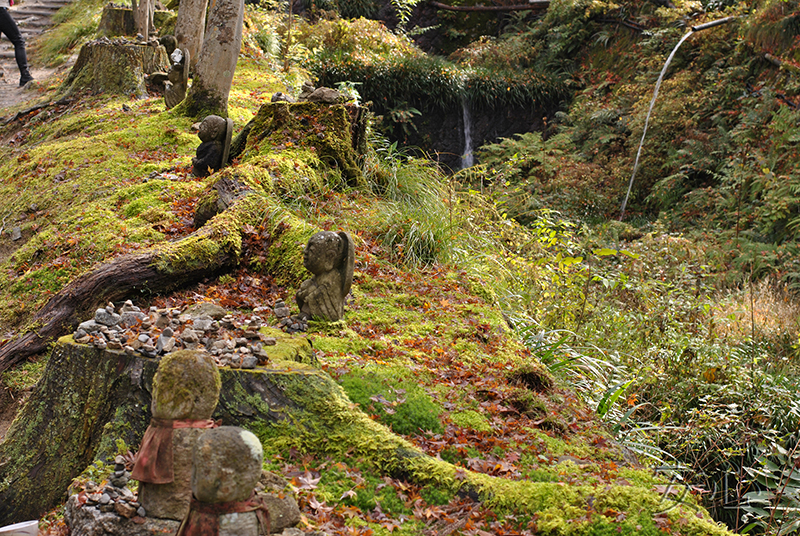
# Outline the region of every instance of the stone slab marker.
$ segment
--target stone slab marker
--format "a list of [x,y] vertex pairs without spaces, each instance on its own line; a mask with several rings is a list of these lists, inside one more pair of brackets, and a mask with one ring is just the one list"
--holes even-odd
[[255,487],[261,477],[263,456],[262,446],[256,435],[239,427],[220,427],[205,433],[195,444],[193,455],[194,463],[191,480],[193,496],[190,511],[179,530],[177,536],[256,536],[270,533],[269,510],[262,498],[255,493]]
[[149,517],[182,520],[189,510],[191,495],[192,450],[197,439],[214,426],[211,416],[218,402],[221,383],[218,368],[209,354],[199,351],[184,350],[168,354],[161,361],[153,381],[153,394],[151,408],[153,417],[144,437],[131,477],[140,481],[139,500]]

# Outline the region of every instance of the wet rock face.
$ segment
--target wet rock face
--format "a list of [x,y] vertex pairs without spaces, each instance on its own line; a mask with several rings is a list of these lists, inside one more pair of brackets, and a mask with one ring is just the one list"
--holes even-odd
[[197,420],[210,419],[218,401],[221,384],[218,368],[210,355],[205,352],[189,350],[183,350],[168,354],[162,359],[154,380],[152,406],[153,416],[160,419],[185,420]]
[[263,456],[262,444],[254,434],[238,427],[219,427],[204,434],[196,443],[194,449],[194,463],[191,482],[192,492],[198,501],[206,503],[215,503],[248,500],[261,476]]

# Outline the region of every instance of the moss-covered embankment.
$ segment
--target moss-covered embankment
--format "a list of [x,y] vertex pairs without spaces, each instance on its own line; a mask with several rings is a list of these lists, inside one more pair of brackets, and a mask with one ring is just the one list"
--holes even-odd
[[[585,483],[571,486],[556,482],[513,481],[470,472],[427,455],[359,410],[328,375],[298,361],[310,361],[312,348],[303,338],[293,337],[278,346],[290,360],[276,360],[273,367],[252,371],[221,369],[222,391],[214,418],[257,431],[264,441],[288,427],[309,450],[338,452],[349,451],[368,460],[387,473],[421,483],[430,483],[477,496],[501,510],[538,515],[538,526],[543,533],[575,533],[601,522],[607,512],[630,512],[630,529],[664,510],[664,519],[683,524],[682,534],[728,534],[690,501],[683,503],[668,501],[652,489],[655,482],[639,471],[613,485]],[[113,455],[120,440],[129,445],[137,445],[149,420],[150,392],[158,361],[71,343],[67,336],[56,345],[44,375],[0,447],[0,524],[36,517],[62,500],[72,479],[80,474],[94,459]]]

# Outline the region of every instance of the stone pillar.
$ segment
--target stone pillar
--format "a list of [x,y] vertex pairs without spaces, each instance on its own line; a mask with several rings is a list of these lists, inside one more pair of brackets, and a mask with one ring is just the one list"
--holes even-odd
[[[192,452],[197,440],[207,431],[212,413],[217,405],[221,384],[218,368],[209,354],[199,351],[183,350],[168,354],[162,358],[153,381],[153,393],[151,407],[153,419],[143,442],[143,448],[152,429],[157,429],[156,423],[172,423],[171,436],[171,462],[173,478],[171,482],[162,482],[163,478],[150,478],[151,472],[147,472],[148,476],[140,476],[145,472],[140,463],[142,459],[141,452],[133,472],[133,477],[140,479],[139,500],[149,517],[182,520],[188,512],[191,499]],[[158,450],[159,457],[169,450],[168,445]],[[158,460],[154,465],[163,466],[165,460]]]
[[193,83],[185,100],[183,113],[190,116],[207,115],[214,114],[227,117],[228,99],[241,46],[244,8],[244,0],[212,0],[203,43],[194,71]]
[[188,50],[189,54],[190,70],[193,70],[196,64],[204,38],[206,9],[208,0],[181,0],[179,5],[178,12],[174,34],[178,43],[178,48]]

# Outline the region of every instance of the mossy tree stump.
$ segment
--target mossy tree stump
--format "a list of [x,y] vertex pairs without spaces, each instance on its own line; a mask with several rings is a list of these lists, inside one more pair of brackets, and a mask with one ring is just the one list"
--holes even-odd
[[86,44],[81,49],[77,60],[64,84],[71,92],[86,90],[96,93],[105,93],[131,95],[142,97],[146,96],[144,75],[169,69],[170,63],[165,49],[161,46],[141,45],[121,39],[113,40],[104,38]]
[[364,140],[367,120],[368,116],[364,109],[353,105],[334,105],[306,102],[297,103],[277,102],[262,105],[257,114],[232,144],[231,157],[240,156],[242,160],[254,155],[271,151],[287,146],[305,148],[314,151],[320,160],[330,167],[339,169],[349,184],[357,183],[362,175],[357,163],[357,157],[366,153],[366,145]]
[[[68,486],[96,457],[114,456],[116,439],[122,439],[134,449],[140,442],[151,416],[151,395],[159,361],[73,343],[68,335],[55,346],[43,376],[0,445],[0,526],[38,517],[64,499]],[[272,370],[247,371],[227,369],[220,370],[223,389],[214,417],[232,425],[244,425],[254,418],[275,423],[288,417],[287,411],[302,407],[302,401],[288,400],[279,384],[287,375],[314,376],[319,372],[298,361],[311,361],[311,346],[306,339],[281,334],[287,341],[281,341],[282,354],[295,361],[283,362],[282,367]]]

